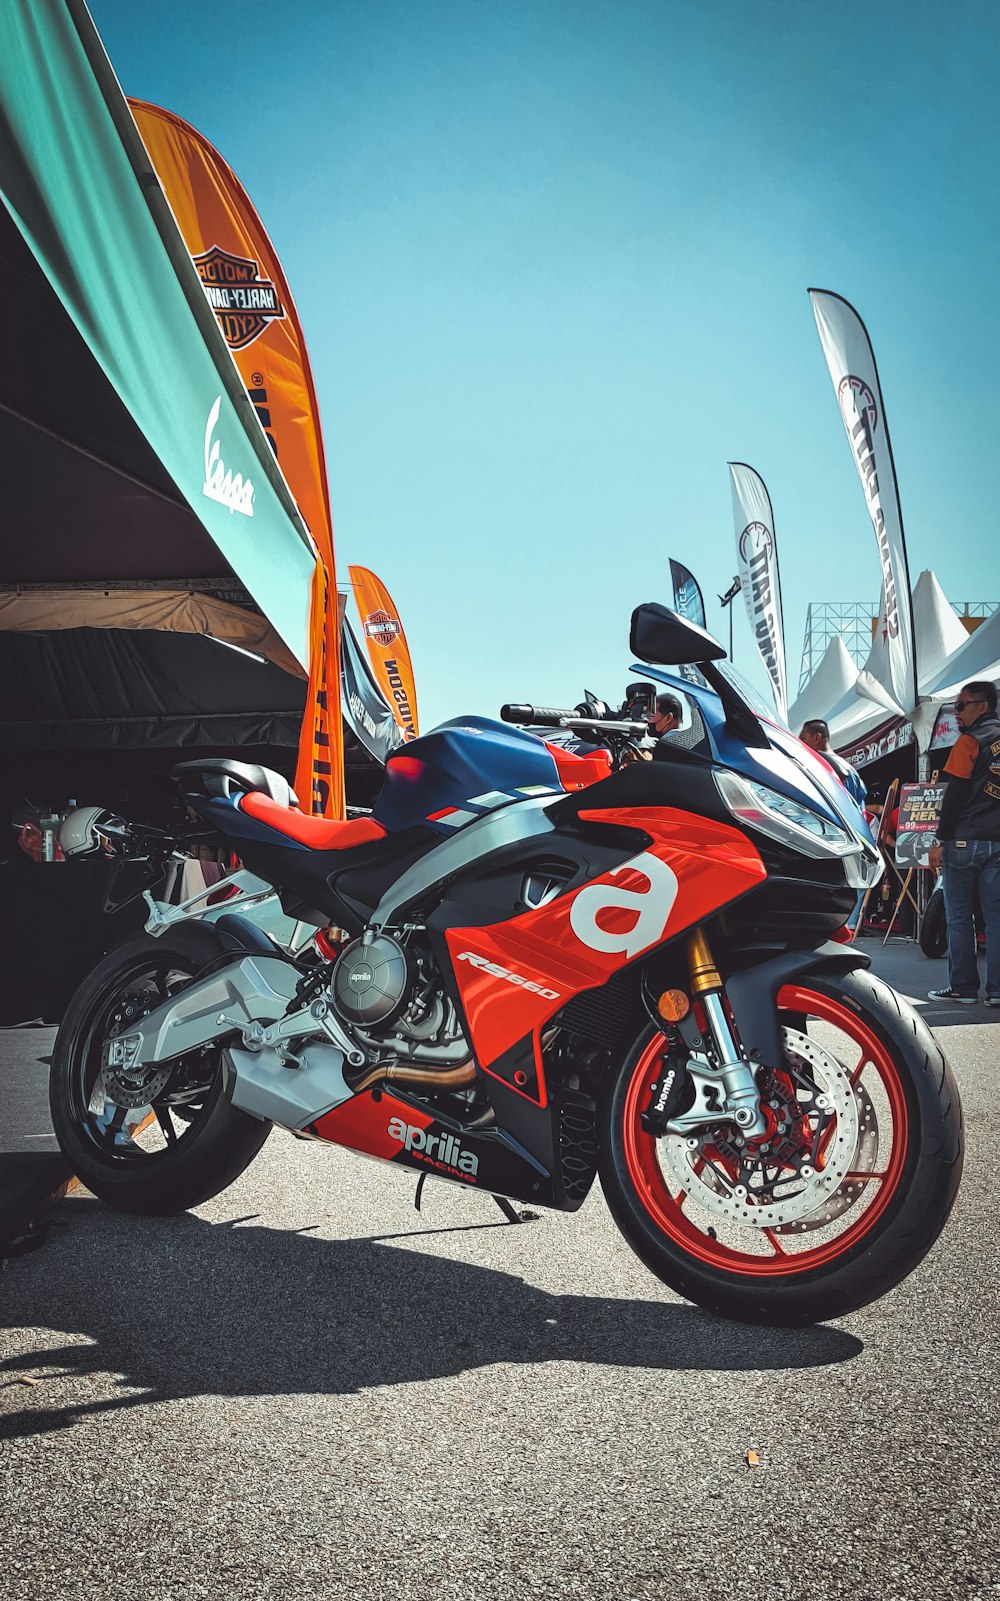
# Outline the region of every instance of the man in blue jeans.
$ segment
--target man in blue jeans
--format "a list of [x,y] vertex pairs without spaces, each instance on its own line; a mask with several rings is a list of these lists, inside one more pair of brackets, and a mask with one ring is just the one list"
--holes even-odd
[[939,844],[930,849],[929,862],[932,869],[943,869],[943,885],[948,927],[949,987],[929,992],[929,998],[974,1005],[979,993],[974,908],[977,887],[986,931],[986,1005],[1000,1007],[1000,720],[997,716],[997,688],[991,681],[973,681],[963,686],[954,705],[961,732],[944,767],[946,785],[938,828]]

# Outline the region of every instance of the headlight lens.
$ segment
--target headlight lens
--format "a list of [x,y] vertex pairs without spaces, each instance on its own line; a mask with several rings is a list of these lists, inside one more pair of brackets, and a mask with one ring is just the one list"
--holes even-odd
[[745,825],[804,855],[816,858],[833,856],[843,859],[846,879],[851,887],[861,889],[877,882],[883,871],[880,857],[871,845],[845,828],[771,788],[729,771],[715,771],[715,783],[730,813]]

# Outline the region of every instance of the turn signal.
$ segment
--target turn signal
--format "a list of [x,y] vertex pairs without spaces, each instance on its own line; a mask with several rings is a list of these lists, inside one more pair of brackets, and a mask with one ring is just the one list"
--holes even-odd
[[690,1002],[688,996],[682,991],[678,989],[668,989],[661,994],[657,1003],[658,1011],[665,1020],[671,1023],[676,1023],[682,1020],[688,1013],[690,1009]]

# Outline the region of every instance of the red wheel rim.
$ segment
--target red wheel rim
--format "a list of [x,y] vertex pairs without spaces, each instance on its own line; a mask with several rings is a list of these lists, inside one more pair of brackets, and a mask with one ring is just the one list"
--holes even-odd
[[[908,1115],[903,1082],[888,1047],[855,1012],[837,999],[801,986],[785,986],[778,995],[778,1009],[828,1023],[849,1037],[859,1049],[859,1060],[850,1069],[852,1085],[873,1069],[883,1090],[891,1132],[891,1152],[880,1170],[863,1176],[864,1190],[877,1186],[859,1215],[831,1240],[793,1252],[782,1247],[773,1230],[754,1230],[755,1237],[767,1239],[773,1254],[763,1255],[733,1249],[700,1228],[683,1210],[687,1192],[672,1193],[663,1174],[657,1151],[658,1140],[643,1129],[640,1121],[663,1051],[663,1038],[652,1039],[635,1066],[626,1094],[623,1123],[625,1164],[636,1195],[653,1223],[688,1255],[716,1269],[760,1277],[784,1276],[813,1270],[848,1252],[871,1231],[896,1194],[905,1164],[908,1139]],[[848,1176],[861,1180],[861,1173]]]

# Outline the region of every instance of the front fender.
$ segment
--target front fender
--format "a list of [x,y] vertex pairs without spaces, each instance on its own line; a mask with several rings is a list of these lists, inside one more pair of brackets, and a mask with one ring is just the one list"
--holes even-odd
[[778,993],[783,985],[808,973],[821,971],[828,975],[871,967],[870,958],[849,946],[830,941],[815,949],[784,952],[727,979],[725,990],[740,1041],[751,1060],[770,1065],[779,1065],[783,1058],[781,1032],[776,1003]]

